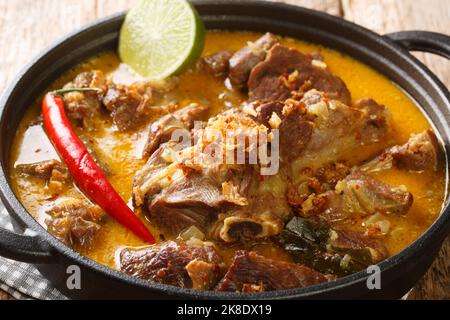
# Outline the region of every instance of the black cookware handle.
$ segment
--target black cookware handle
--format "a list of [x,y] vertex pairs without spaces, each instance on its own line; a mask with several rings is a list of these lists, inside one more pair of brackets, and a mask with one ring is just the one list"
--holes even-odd
[[450,36],[438,33],[433,32],[421,31],[404,31],[400,32],[392,33],[384,35],[398,43],[406,49],[410,51],[420,51],[432,53],[442,56],[450,60]]
[[0,256],[14,260],[19,260],[17,261],[40,264],[56,262],[56,257],[52,253],[51,248],[37,236],[20,235],[3,227],[0,227]]

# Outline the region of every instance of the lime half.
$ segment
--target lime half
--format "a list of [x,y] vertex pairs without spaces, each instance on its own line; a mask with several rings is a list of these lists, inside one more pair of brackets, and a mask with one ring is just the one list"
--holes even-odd
[[121,31],[119,45],[119,53],[122,61],[143,77],[150,79],[163,79],[183,71],[193,64],[201,54],[204,46],[205,29],[202,21],[195,10],[187,0],[140,0],[136,6],[131,9],[127,15]]

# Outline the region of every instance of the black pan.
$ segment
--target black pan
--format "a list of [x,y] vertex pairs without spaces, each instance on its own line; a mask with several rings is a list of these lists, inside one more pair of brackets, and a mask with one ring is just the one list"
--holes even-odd
[[[43,275],[52,281],[56,287],[69,297],[78,298],[183,298],[206,299],[252,298],[267,299],[316,298],[399,298],[409,290],[428,269],[450,230],[450,210],[448,205],[433,225],[418,239],[401,253],[386,260],[378,265],[381,271],[381,290],[369,290],[367,286],[368,273],[363,271],[333,282],[307,288],[247,295],[231,293],[199,292],[162,285],[148,283],[104,267],[82,256],[55,239],[30,216],[13,193],[9,179],[10,147],[18,125],[25,111],[48,86],[65,71],[97,53],[117,47],[118,33],[124,18],[123,13],[93,24],[66,37],[46,50],[18,75],[0,101],[1,114],[0,127],[0,182],[1,198],[10,214],[17,224],[17,231],[27,228],[35,232],[34,236],[24,236],[0,228],[0,254],[6,257],[36,264]],[[438,133],[447,155],[450,147],[450,93],[432,72],[408,52],[414,50],[431,52],[450,58],[450,38],[444,35],[421,31],[402,32],[381,36],[359,26],[320,12],[282,4],[253,1],[209,1],[193,1],[209,29],[245,30],[264,32],[268,31],[321,44],[346,53],[378,70],[402,87],[422,108]],[[76,264],[81,270],[81,290],[69,290],[66,285],[67,267]]]

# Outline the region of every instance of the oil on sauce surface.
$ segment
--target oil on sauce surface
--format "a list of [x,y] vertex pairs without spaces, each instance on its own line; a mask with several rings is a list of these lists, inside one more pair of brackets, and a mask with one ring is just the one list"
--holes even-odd
[[[392,145],[405,143],[409,138],[411,133],[419,133],[430,127],[426,119],[411,100],[395,85],[379,73],[347,56],[335,51],[319,46],[292,39],[283,39],[285,44],[305,52],[321,52],[330,70],[344,80],[353,96],[353,100],[370,97],[387,106],[392,114],[393,129],[386,141],[376,146],[348,155],[348,161],[353,162],[370,159],[385,148]],[[444,199],[445,175],[443,171],[434,173],[413,173],[392,169],[382,173],[377,173],[376,177],[396,186],[405,185],[414,196],[414,203],[406,217],[386,216],[391,223],[391,234],[385,241],[390,255],[397,253],[412,242],[431,225],[440,213]],[[48,192],[43,182],[19,176],[13,169],[15,164],[29,163],[58,158],[40,125],[32,125],[40,115],[39,100],[25,116],[20,125],[11,151],[11,178],[15,192],[28,211],[44,226],[45,212],[52,205],[69,197],[84,197],[74,186],[56,199]],[[96,129],[95,136],[92,132],[79,130],[77,132],[109,169],[111,182],[125,200],[131,202],[131,192],[134,174],[145,164],[140,155],[148,130],[147,124],[135,132],[122,133],[115,130],[109,117],[106,114],[95,120]],[[181,107],[193,102],[212,106],[211,116],[243,101],[247,98],[229,88],[223,81],[212,76],[198,71],[194,68],[179,76],[179,86],[172,95],[167,97],[167,102],[176,100]],[[81,253],[100,263],[114,267],[114,254],[120,246],[140,246],[144,243],[112,219],[108,219],[92,248],[88,250],[79,249]],[[97,69],[113,75],[117,81],[129,81],[133,79],[127,72],[114,53],[105,53],[73,69],[51,86],[58,89],[80,72]],[[246,32],[208,32],[204,55],[224,49],[238,50],[248,42],[256,40],[260,35]],[[261,254],[282,259],[288,259],[285,253],[271,245],[260,244],[251,248]],[[221,250],[225,260],[229,259],[237,247]],[[158,236],[158,231],[146,221],[147,226]]]

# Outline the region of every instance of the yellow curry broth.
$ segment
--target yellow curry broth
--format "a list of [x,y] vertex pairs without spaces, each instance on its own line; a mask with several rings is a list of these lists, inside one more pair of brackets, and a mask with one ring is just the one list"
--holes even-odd
[[[342,78],[349,88],[354,100],[367,97],[371,97],[388,107],[392,114],[393,129],[386,140],[376,146],[359,149],[348,155],[343,159],[355,164],[371,158],[388,146],[404,143],[409,139],[411,133],[419,133],[431,126],[416,106],[397,86],[380,74],[367,66],[341,53],[316,45],[292,39],[283,39],[284,44],[304,52],[320,52],[331,71]],[[444,198],[445,182],[444,171],[419,173],[415,172],[406,172],[393,169],[375,174],[376,177],[395,186],[404,185],[414,196],[414,204],[406,216],[385,215],[385,219],[390,221],[392,230],[385,243],[390,254],[395,254],[412,242],[432,224],[440,212]],[[25,115],[19,127],[11,151],[11,179],[15,192],[28,211],[44,226],[45,211],[57,201],[70,197],[85,197],[74,186],[56,199],[39,179],[21,176],[13,169],[16,163],[29,163],[58,158],[40,125],[30,126],[40,115],[40,100]],[[134,175],[144,164],[140,156],[147,134],[148,124],[161,115],[157,113],[144,125],[139,129],[131,132],[122,133],[114,129],[111,119],[106,113],[92,120],[96,127],[92,130],[82,130],[77,127],[77,132],[107,167],[109,172],[109,179],[124,199],[131,202],[131,193]],[[231,88],[221,79],[216,78],[196,68],[192,69],[179,76],[178,87],[166,97],[167,102],[175,99],[181,107],[193,102],[211,106],[211,116],[226,108],[238,105],[247,98]],[[113,267],[115,251],[122,246],[140,246],[145,244],[131,233],[111,219],[107,219],[98,237],[90,250],[79,248],[81,253],[98,262]],[[70,71],[55,83],[51,88],[60,88],[80,72],[96,69],[115,75],[117,79],[134,79],[120,63],[115,53],[109,52],[94,58]],[[248,42],[256,40],[260,35],[246,32],[208,32],[204,56],[225,49],[238,50]],[[279,259],[289,260],[287,254],[272,244],[260,244],[252,248],[261,254]],[[238,246],[221,249],[226,261],[230,260]],[[156,236],[160,233],[138,213]]]

